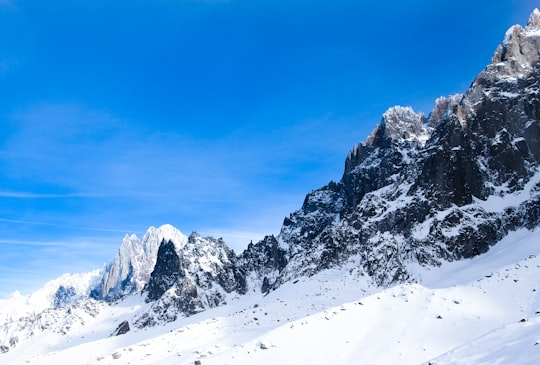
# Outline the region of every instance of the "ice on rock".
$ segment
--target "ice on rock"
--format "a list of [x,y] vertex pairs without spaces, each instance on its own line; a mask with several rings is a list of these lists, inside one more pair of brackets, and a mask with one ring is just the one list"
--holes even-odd
[[173,226],[169,224],[165,224],[158,228],[150,227],[140,241],[136,235],[126,235],[122,243],[118,253],[114,259],[106,268],[102,282],[94,291],[94,298],[112,300],[124,295],[138,292],[142,290],[150,278],[150,275],[155,266],[159,247],[164,240],[173,242],[178,252],[186,245],[188,238],[183,233]]
[[526,30],[528,31],[537,30],[540,26],[540,10],[536,7],[531,14],[529,19],[527,23]]
[[425,118],[423,113],[416,113],[411,107],[395,106],[388,109],[383,115],[381,122],[368,138],[366,142],[369,146],[379,144],[381,140],[402,141],[414,141],[425,142],[429,136],[429,132],[426,126],[427,119]]
[[536,64],[540,58],[538,51],[540,43],[540,11],[535,8],[529,19],[527,26],[524,28],[519,25],[514,25],[506,32],[504,40],[493,55],[491,64],[487,67],[485,71],[479,75],[480,80],[486,78],[492,80],[498,77],[510,81],[520,77],[526,77],[532,73]]

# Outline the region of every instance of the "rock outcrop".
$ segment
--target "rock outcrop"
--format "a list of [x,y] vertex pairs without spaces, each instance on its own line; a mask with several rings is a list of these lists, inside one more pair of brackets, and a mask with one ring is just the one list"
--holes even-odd
[[223,240],[210,237],[203,237],[194,231],[189,237],[185,245],[179,246],[172,241],[162,241],[157,256],[157,262],[147,285],[143,291],[147,302],[152,302],[151,309],[135,321],[135,326],[144,327],[174,320],[180,315],[192,315],[205,309],[225,304],[228,297],[238,296],[246,293],[246,285],[245,276],[238,267],[236,254],[227,246]]
[[193,234],[186,240],[179,233],[173,239],[147,240],[127,237],[116,259],[108,268],[96,296],[108,299],[139,291],[146,284],[143,294],[153,308],[134,323],[139,327],[176,319],[179,314],[190,315],[206,308],[224,304],[230,298],[252,291],[267,292],[290,280],[311,275],[354,259],[361,273],[370,276],[378,286],[416,279],[409,269],[410,264],[437,265],[443,260],[456,260],[482,254],[513,229],[537,227],[540,223],[540,12],[535,9],[526,27],[515,26],[510,29],[485,70],[480,73],[465,93],[437,99],[428,117],[408,107],[393,107],[384,113],[380,123],[365,141],[354,147],[347,157],[342,178],[308,194],[301,208],[285,219],[279,237],[267,236],[262,241],[250,244],[242,254],[236,255],[222,240]]
[[408,263],[415,262],[425,265],[436,265],[442,260],[454,260],[473,256],[485,252],[511,230],[523,227],[532,228],[539,224],[540,180],[539,167],[540,109],[540,39],[539,12],[535,9],[526,28],[515,26],[508,31],[502,44],[496,51],[492,62],[474,81],[465,94],[438,99],[428,119],[408,108],[391,108],[384,115],[380,124],[365,142],[355,147],[346,160],[343,179],[308,194],[302,208],[285,219],[280,236],[289,246],[287,257],[289,263],[277,282],[283,282],[300,275],[312,274],[330,265],[338,265],[353,256],[359,257],[361,269],[381,285],[415,278],[407,269]]
[[409,265],[437,265],[443,260],[456,260],[481,254],[511,231],[522,227],[533,228],[540,224],[540,113],[540,13],[535,9],[526,28],[514,25],[494,54],[492,63],[481,72],[465,93],[437,99],[433,109],[427,117],[409,107],[393,107],[384,113],[380,123],[365,141],[354,147],[347,157],[342,178],[308,194],[301,208],[285,219],[279,237],[268,236],[258,243],[251,243],[242,254],[236,255],[220,240],[193,234],[182,248],[164,240],[159,249],[157,263],[145,290],[148,301],[153,302],[152,312],[137,322],[141,326],[175,319],[179,312],[189,315],[208,307],[224,304],[229,297],[255,290],[265,293],[295,278],[311,275],[354,259],[361,273],[370,276],[377,285],[416,280]]
[[143,240],[139,240],[136,235],[126,235],[114,260],[105,267],[101,282],[92,289],[91,296],[95,299],[103,299],[109,301],[117,299],[125,295],[136,293],[141,291],[148,282],[151,274],[156,264],[158,250],[163,240],[174,241],[178,247],[183,246],[187,241],[187,237],[181,232],[173,226],[166,224],[158,228],[150,227],[142,239]]
[[249,292],[267,293],[286,282],[354,261],[358,273],[372,278],[374,284],[383,286],[416,279],[412,267],[468,258],[485,252],[513,230],[539,228],[540,219],[540,12],[535,9],[526,27],[515,26],[510,29],[492,57],[492,61],[477,77],[465,93],[437,99],[428,117],[408,107],[393,107],[383,114],[381,122],[364,142],[355,146],[346,158],[342,179],[307,194],[301,208],[285,218],[279,236],[267,236],[259,242],[249,244],[242,254],[236,254],[222,240],[193,233],[188,237],[170,225],[149,229],[141,241],[135,236],[126,236],[115,259],[102,270],[81,277],[69,276],[54,281],[36,297],[48,307],[38,311],[32,306],[28,311],[13,318],[1,318],[4,331],[0,340],[0,352],[6,352],[34,333],[46,331],[66,333],[74,326],[82,325],[87,317],[97,315],[105,301],[111,302],[132,294],[142,295],[146,302],[143,311],[129,321],[137,328],[165,323],[229,302]]

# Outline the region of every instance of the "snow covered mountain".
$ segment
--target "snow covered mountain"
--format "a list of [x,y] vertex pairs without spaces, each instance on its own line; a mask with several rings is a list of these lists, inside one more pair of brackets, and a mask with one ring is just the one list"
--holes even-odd
[[540,67],[539,62],[540,26],[536,10],[525,28],[517,25],[510,29],[486,69],[479,74],[465,94],[438,99],[432,112],[427,118],[409,108],[395,107],[385,113],[380,124],[365,142],[355,146],[346,161],[344,174],[340,182],[330,184],[309,194],[302,207],[285,220],[279,238],[289,246],[289,263],[276,283],[282,283],[298,276],[314,274],[322,269],[341,264],[353,256],[357,256],[361,266],[381,286],[415,279],[406,266],[410,261],[426,265],[438,265],[444,260],[450,261],[474,256],[485,252],[510,232],[523,227],[533,229],[540,224],[539,166],[540,156]]
[[156,264],[158,249],[163,241],[168,241],[173,242],[180,251],[184,245],[185,246],[188,240],[186,236],[173,226],[167,224],[158,228],[150,227],[141,241],[134,235],[130,236],[126,235],[121,245],[118,253],[112,262],[105,267],[101,282],[97,286],[93,288],[90,296],[95,299],[104,299],[109,301],[117,299],[125,295],[140,292],[148,282],[152,271]]
[[[302,207],[284,220],[280,234],[249,245],[243,253],[237,254],[222,240],[193,233],[188,237],[170,225],[149,229],[142,239],[126,235],[115,258],[105,267],[90,274],[60,277],[29,297],[15,297],[0,301],[0,363],[72,363],[76,353],[79,363],[118,363],[193,363],[198,360],[207,363],[359,363],[424,363],[470,363],[479,348],[486,363],[505,356],[493,351],[494,344],[504,344],[508,354],[517,353],[540,342],[534,334],[540,324],[540,299],[535,278],[539,273],[540,178],[540,11],[534,10],[526,27],[517,25],[509,29],[489,64],[462,95],[438,98],[428,117],[407,107],[390,107],[367,140],[355,146],[346,159],[342,179],[307,194]],[[537,350],[528,357],[540,360]],[[333,349],[327,354],[321,352],[322,347]],[[505,335],[514,342],[505,344]]]
[[134,320],[137,327],[145,327],[176,320],[181,315],[191,315],[206,309],[226,304],[229,297],[235,297],[246,292],[245,279],[236,264],[236,255],[225,243],[222,239],[216,239],[209,237],[204,238],[193,232],[184,246],[178,247],[171,241],[163,241],[158,251],[157,262],[146,287],[142,292],[146,297],[146,302],[153,302],[150,310]]
[[73,326],[66,334],[50,329],[38,332],[24,343],[0,355],[0,364],[20,365],[27,364],[161,364],[293,364],[437,364],[535,364],[539,362],[540,290],[538,279],[540,272],[540,232],[523,229],[511,233],[487,253],[470,259],[444,263],[438,268],[410,265],[409,270],[414,271],[420,283],[403,283],[385,289],[374,285],[371,279],[360,272],[355,261],[283,284],[280,288],[265,295],[255,292],[249,292],[226,305],[215,307],[188,317],[178,317],[174,322],[142,329],[132,328],[122,335],[114,336],[116,328],[149,309],[151,305],[138,295],[126,297],[113,305],[104,305],[92,316],[84,318],[86,324]]

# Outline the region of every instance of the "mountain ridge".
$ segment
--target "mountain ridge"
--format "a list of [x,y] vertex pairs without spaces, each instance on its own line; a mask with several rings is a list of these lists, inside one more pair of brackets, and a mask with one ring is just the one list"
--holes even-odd
[[[517,25],[510,28],[487,66],[473,81],[465,93],[439,98],[427,117],[409,107],[396,106],[388,109],[368,138],[354,147],[346,158],[342,179],[307,194],[301,208],[286,217],[278,237],[268,236],[237,254],[221,239],[201,236],[195,232],[187,236],[170,225],[149,228],[141,241],[134,235],[125,237],[115,258],[100,271],[74,285],[67,279],[48,294],[45,302],[52,318],[70,319],[72,307],[83,307],[88,317],[96,314],[105,303],[116,303],[134,294],[146,298],[141,310],[131,321],[138,329],[161,325],[229,303],[249,293],[266,295],[283,285],[353,263],[351,272],[378,287],[418,282],[415,267],[436,267],[448,262],[471,258],[485,253],[510,233],[522,229],[533,230],[540,225],[540,12],[535,8],[525,28]],[[41,314],[23,312],[20,318],[14,317],[4,320],[5,335],[0,341],[4,353],[34,333],[27,327],[17,340],[10,334],[20,321],[32,326]]]

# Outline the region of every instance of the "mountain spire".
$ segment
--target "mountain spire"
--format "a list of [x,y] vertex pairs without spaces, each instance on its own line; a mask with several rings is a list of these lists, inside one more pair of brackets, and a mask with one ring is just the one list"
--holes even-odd
[[531,30],[535,28],[540,28],[540,10],[537,8],[535,8],[531,14],[528,21],[526,28],[527,30]]

